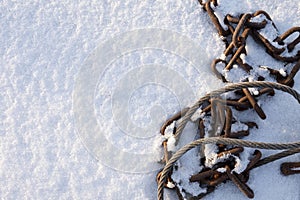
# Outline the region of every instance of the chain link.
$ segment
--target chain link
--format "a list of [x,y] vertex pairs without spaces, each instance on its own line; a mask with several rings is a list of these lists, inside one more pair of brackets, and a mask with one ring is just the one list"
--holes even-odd
[[[198,0],[200,4],[207,13],[215,27],[219,35],[227,46],[221,58],[217,58],[212,61],[211,68],[215,75],[224,82],[232,82],[224,72],[229,73],[234,66],[243,69],[248,76],[242,81],[249,82],[254,66],[249,65],[244,59],[247,55],[247,39],[250,35],[254,40],[265,48],[267,53],[277,60],[281,61],[285,65],[294,65],[289,73],[283,73],[275,68],[258,66],[269,71],[269,77],[260,75],[253,81],[262,81],[268,78],[273,77],[278,83],[292,87],[294,83],[294,78],[300,68],[300,51],[295,48],[300,41],[300,27],[294,27],[280,35],[276,26],[269,14],[263,10],[259,10],[253,13],[245,13],[235,16],[228,14],[222,19],[215,13],[218,8],[218,0],[210,0],[206,1]],[[173,116],[164,123],[161,129],[161,133],[163,136],[167,126],[171,124],[175,121],[181,121],[180,125],[173,130],[174,137],[178,140],[185,125],[197,108],[201,110],[202,116],[196,122],[200,139],[219,136],[221,138],[242,138],[250,134],[250,130],[254,127],[259,128],[254,122],[242,122],[235,116],[233,116],[233,110],[243,111],[244,110],[253,109],[261,119],[266,119],[266,115],[261,106],[257,103],[257,99],[264,95],[274,96],[274,90],[266,84],[262,82],[257,82],[259,86],[266,85],[255,92],[251,92],[249,88],[245,87],[241,89],[234,90],[234,98],[221,97],[220,94],[228,91],[217,91],[208,98],[202,98],[196,106],[185,109]],[[219,157],[228,157],[221,162],[216,163],[211,167],[206,166],[205,161],[207,159],[204,153],[200,152],[202,157],[201,162],[203,168],[198,174],[192,175],[189,182],[198,182],[201,187],[206,189],[207,192],[194,196],[185,191],[180,184],[172,180],[172,173],[178,169],[172,169],[165,179],[164,186],[171,189],[173,184],[180,200],[189,197],[192,199],[199,199],[214,191],[215,187],[221,183],[229,179],[234,182],[239,189],[249,198],[253,198],[255,195],[247,183],[251,169],[255,168],[281,158],[291,155],[295,153],[299,153],[300,149],[293,149],[283,152],[261,159],[262,154],[259,150],[255,150],[251,159],[245,170],[239,174],[233,172],[236,162],[236,158],[243,150],[243,146],[233,145],[217,144]],[[283,163],[281,167],[282,173],[285,175],[300,173],[299,170],[292,169],[298,167],[300,163]],[[169,164],[168,160],[173,158],[167,148],[167,140],[163,142],[164,152],[164,157],[163,162],[167,165]],[[232,125],[241,124],[248,128],[234,132],[232,132]],[[274,38],[266,37],[264,31],[267,29],[273,33]],[[157,181],[161,184],[162,171],[157,176]],[[290,41],[291,36],[297,33],[299,35]],[[217,170],[221,168],[225,168],[224,173]],[[299,100],[299,94],[298,93],[293,96]],[[209,120],[209,125],[204,122]]]

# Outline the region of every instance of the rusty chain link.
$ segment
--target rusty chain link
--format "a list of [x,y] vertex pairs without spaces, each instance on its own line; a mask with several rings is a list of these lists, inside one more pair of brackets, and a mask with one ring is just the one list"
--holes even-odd
[[[226,46],[222,56],[212,61],[211,68],[215,75],[224,82],[231,82],[223,72],[230,73],[234,65],[242,69],[250,76],[241,81],[248,82],[254,66],[249,65],[241,55],[247,56],[247,38],[250,36],[265,48],[267,53],[275,59],[287,64],[294,65],[288,73],[284,73],[271,67],[257,66],[269,71],[269,77],[273,77],[278,83],[292,87],[294,83],[294,78],[300,68],[300,50],[296,51],[296,46],[300,41],[300,27],[294,27],[280,35],[277,28],[269,14],[263,10],[259,10],[253,13],[243,13],[238,16],[234,16],[227,14],[224,19],[220,19],[215,13],[218,6],[217,0],[209,0],[205,2],[198,0],[200,4],[207,13]],[[256,101],[264,95],[274,96],[275,92],[271,87],[264,87],[254,92],[246,88],[235,90],[233,95],[229,97],[214,96],[208,99],[202,104],[199,107],[201,114],[196,123],[198,127],[198,138],[202,138],[219,136],[221,138],[235,138],[239,139],[249,135],[252,128],[258,128],[257,124],[250,121],[243,122],[233,115],[233,110],[244,111],[252,108],[263,121],[267,117],[262,108]],[[240,174],[233,171],[237,162],[237,158],[244,149],[242,146],[217,144],[218,152],[217,157],[227,158],[210,166],[205,165],[207,159],[202,151],[201,165],[204,166],[200,172],[191,176],[189,182],[198,182],[201,188],[206,188],[206,192],[200,194],[196,196],[190,194],[183,189],[179,182],[172,180],[172,173],[178,169],[172,169],[164,183],[164,187],[176,190],[179,199],[199,199],[214,191],[216,187],[220,184],[230,180],[249,198],[254,198],[254,193],[247,184],[250,174],[251,169],[255,168],[281,158],[287,156],[300,152],[300,148],[286,151],[262,159],[262,154],[259,150],[255,150],[247,166]],[[161,128],[160,132],[163,136],[167,127],[174,122],[183,119],[190,109],[185,108],[167,120]],[[299,174],[300,170],[294,170],[300,167],[300,162],[294,162],[292,163],[282,163],[280,168],[283,175]],[[168,138],[163,142],[164,154],[163,163],[167,164],[171,157],[171,153],[168,149],[167,144]],[[264,30],[268,28],[277,36],[274,38],[265,37]],[[232,126],[237,125],[243,125],[244,130],[233,131]],[[263,81],[268,77],[260,75],[252,81]],[[287,39],[298,32],[298,36],[289,43]],[[162,170],[156,177],[158,184],[161,179]],[[176,124],[172,132],[176,138]]]

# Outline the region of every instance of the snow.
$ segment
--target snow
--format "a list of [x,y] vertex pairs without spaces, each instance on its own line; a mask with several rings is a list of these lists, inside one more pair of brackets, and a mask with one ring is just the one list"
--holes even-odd
[[239,174],[243,172],[246,168],[249,160],[246,161],[248,162],[243,161],[238,157],[237,156],[233,156],[235,159],[236,163],[234,169],[232,171],[237,173]]
[[228,70],[224,69],[223,71],[225,78],[231,82],[241,82],[245,80],[247,76],[247,73],[242,69],[236,65],[233,65],[232,69],[230,70]]
[[288,76],[287,75],[283,68],[282,67],[279,71],[280,74],[284,77]]
[[164,137],[166,139],[168,139],[172,137],[173,137],[174,128],[176,127],[176,121],[174,121],[169,125],[167,126],[164,132],[163,138]]
[[[146,0],[141,2],[134,0],[114,1],[110,0],[85,2],[76,0],[50,1],[5,1],[0,1],[0,54],[1,60],[0,81],[0,196],[4,199],[156,199],[156,188],[155,175],[162,166],[157,162],[161,140],[159,133],[160,125],[171,115],[194,102],[209,91],[224,85],[213,74],[210,69],[211,61],[221,55],[224,48],[223,44],[207,15],[200,7],[198,1],[160,1]],[[253,129],[247,139],[251,140],[271,142],[284,142],[300,140],[299,105],[292,98],[278,91],[274,97],[263,99],[261,103],[268,118],[264,121],[253,117],[252,121],[256,121],[260,129]],[[256,199],[284,199],[295,200],[300,199],[299,184],[299,175],[285,177],[280,174],[279,166],[282,161],[300,161],[299,155],[295,155],[254,170],[250,176],[249,185],[254,191]],[[261,9],[266,10],[270,14],[281,34],[293,26],[299,26],[299,16],[300,4],[297,0],[279,1],[240,1],[220,0],[220,12],[235,15],[242,12],[251,12]],[[249,38],[247,63],[258,63],[279,69],[283,67],[281,62],[275,61]],[[222,185],[205,199],[240,199],[245,198],[232,183]],[[195,127],[188,123],[187,133],[178,144],[180,147],[194,139]],[[192,168],[178,178],[187,180],[191,173],[200,171],[195,158]],[[300,91],[299,75],[297,75],[294,88]],[[245,119],[255,115],[250,111],[242,114]],[[166,199],[174,199],[174,195],[166,190]],[[263,151],[263,155],[268,155],[273,152]],[[287,67],[281,73],[291,70]],[[267,73],[259,70],[255,73]]]
[[175,186],[172,182],[168,182],[167,185],[168,188],[174,188]]
[[172,175],[172,179],[178,183],[180,183],[179,188],[181,192],[182,192],[183,187],[185,191],[195,196],[200,195],[198,194],[206,192],[206,188],[201,188],[197,182],[190,182],[189,179],[192,175],[197,174],[202,168],[200,165],[200,159],[198,155],[197,157],[197,150],[193,149],[181,158],[177,163],[179,170],[174,172]]
[[175,144],[176,142],[176,140],[174,136],[173,136],[169,138],[167,143],[167,147],[168,151],[175,152],[177,149]]
[[238,122],[234,123],[233,123],[231,127],[231,131],[234,132],[243,131],[247,131],[248,130],[248,126],[242,123]]

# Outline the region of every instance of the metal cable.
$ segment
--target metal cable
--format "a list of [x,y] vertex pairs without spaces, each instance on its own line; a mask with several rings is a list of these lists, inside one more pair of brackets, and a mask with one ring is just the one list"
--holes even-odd
[[[218,137],[211,137],[194,141],[186,145],[176,152],[166,164],[162,171],[158,185],[158,190],[157,196],[158,200],[163,200],[163,194],[164,184],[168,175],[172,168],[174,163],[184,154],[191,149],[195,147],[200,145],[213,143],[220,144],[231,145],[235,145],[253,148],[265,149],[278,150],[282,150],[287,149],[289,150],[276,154],[272,155],[263,159],[256,164],[253,168],[255,168],[271,162],[278,159],[300,152],[300,142],[288,143],[267,143],[251,141],[247,141],[239,139],[224,138]],[[257,87],[272,88],[288,93],[294,97],[300,105],[300,95],[297,91],[293,89],[288,86],[281,84],[272,82],[260,81],[256,82],[246,82],[230,84],[223,88],[214,91],[206,95],[198,100],[188,111],[182,119],[178,125],[175,135],[176,139],[178,140],[185,126],[190,118],[203,102],[206,101],[212,97],[215,97],[227,92],[244,88],[253,87]]]
[[239,139],[224,138],[218,137],[210,137],[212,138],[207,138],[196,140],[186,145],[177,151],[166,164],[162,171],[158,185],[158,200],[163,200],[163,193],[164,183],[173,166],[174,163],[183,155],[188,151],[199,145],[215,143],[216,144],[235,145],[253,148],[265,149],[276,150],[290,149],[290,150],[275,156],[271,156],[272,159],[266,159],[255,166],[256,167],[261,166],[268,163],[273,161],[274,159],[278,159],[284,157],[288,155],[291,155],[300,151],[300,140],[299,142],[289,143],[268,143],[251,141],[247,141]]
[[269,163],[280,159],[285,157],[293,155],[293,154],[300,153],[300,148],[294,148],[296,149],[291,149],[275,154],[264,158],[257,162],[252,168],[253,169]]

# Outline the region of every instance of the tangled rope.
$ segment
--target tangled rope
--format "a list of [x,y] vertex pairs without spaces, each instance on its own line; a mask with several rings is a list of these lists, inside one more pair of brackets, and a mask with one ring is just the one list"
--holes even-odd
[[[251,141],[248,141],[240,139],[236,139],[217,137],[210,137],[196,140],[186,145],[176,152],[170,159],[166,164],[161,173],[158,183],[157,196],[158,200],[163,200],[163,195],[164,185],[169,174],[175,162],[182,156],[187,152],[197,146],[201,145],[214,143],[214,144],[237,145],[245,147],[254,148],[276,150],[281,150],[288,149],[288,150],[272,155],[261,160],[257,163],[252,168],[258,167],[266,164],[278,159],[300,152],[300,141],[291,143],[267,143]],[[258,87],[273,88],[287,93],[293,96],[298,102],[300,105],[300,95],[297,91],[293,89],[288,86],[281,84],[272,82],[260,81],[255,82],[247,82],[231,84],[221,89],[216,90],[206,95],[198,100],[187,112],[182,118],[182,121],[178,125],[175,135],[177,142],[184,128],[191,117],[203,102],[209,99],[209,98],[218,96],[226,92],[233,91],[239,89],[251,87]]]

